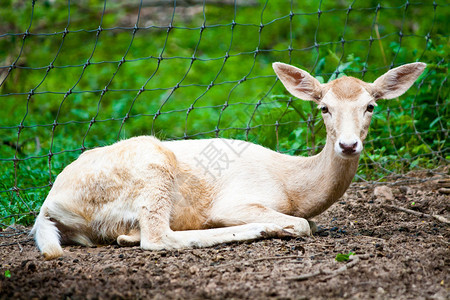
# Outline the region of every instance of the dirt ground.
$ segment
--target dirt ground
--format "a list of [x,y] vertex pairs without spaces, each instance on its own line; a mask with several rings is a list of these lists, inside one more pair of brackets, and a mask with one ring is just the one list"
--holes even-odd
[[[20,226],[3,230],[0,234],[0,299],[138,299],[143,298],[168,299],[271,299],[450,299],[450,225],[446,223],[450,216],[450,202],[444,186],[450,183],[447,169],[444,174],[422,172],[392,179],[390,183],[377,184],[353,183],[345,195],[327,211],[315,219],[320,228],[314,237],[303,238],[269,239],[250,242],[226,244],[211,248],[153,252],[143,251],[137,247],[124,248],[114,245],[91,248],[72,246],[65,246],[65,257],[52,261],[44,261],[32,241],[25,233],[28,229]],[[337,254],[356,253],[348,261],[340,262],[335,260]],[[431,215],[438,215],[447,218],[439,220]]]

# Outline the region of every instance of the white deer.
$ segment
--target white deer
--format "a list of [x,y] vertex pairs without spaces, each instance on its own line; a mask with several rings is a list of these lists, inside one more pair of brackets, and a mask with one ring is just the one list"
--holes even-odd
[[321,110],[327,133],[326,145],[320,153],[311,157],[297,157],[281,154],[252,143],[223,139],[164,141],[148,136],[137,137],[85,152],[59,174],[42,207],[32,230],[38,247],[46,259],[54,259],[64,254],[60,243],[76,243],[87,246],[116,242],[122,246],[139,245],[144,250],[176,249],[194,247],[205,247],[227,242],[257,239],[263,237],[284,235],[288,232],[296,236],[309,235],[314,224],[306,221],[327,209],[344,194],[356,172],[359,158],[377,100],[395,98],[407,91],[427,66],[423,63],[406,64],[391,70],[370,84],[352,77],[344,77],[322,84],[305,71],[283,63],[274,63],[273,68],[286,89],[295,97],[316,102]]

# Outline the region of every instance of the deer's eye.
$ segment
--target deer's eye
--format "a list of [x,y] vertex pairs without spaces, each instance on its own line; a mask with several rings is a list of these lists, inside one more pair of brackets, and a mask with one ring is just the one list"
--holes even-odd
[[368,105],[366,110],[369,112],[373,112],[374,108],[374,105],[372,104],[370,104]]
[[327,106],[323,106],[321,107],[320,108],[321,112],[324,114],[328,113],[329,111]]

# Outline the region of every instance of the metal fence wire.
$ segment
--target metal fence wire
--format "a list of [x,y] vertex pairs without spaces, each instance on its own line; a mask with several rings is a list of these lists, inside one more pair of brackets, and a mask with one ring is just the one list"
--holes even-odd
[[427,69],[408,93],[398,99],[381,101],[374,116],[356,180],[381,180],[387,176],[425,168],[433,171],[449,162],[447,69],[449,4],[445,1],[355,1],[191,0],[178,1],[160,0],[121,1],[117,0],[43,1],[4,1],[0,10],[0,225],[31,223],[58,173],[86,149],[106,145],[135,135],[152,134],[163,139],[183,139],[221,137],[248,140],[284,153],[295,155],[310,155],[318,152],[324,144],[325,131],[318,110],[312,103],[293,98],[283,88],[271,68],[271,62],[279,61],[292,64],[308,71],[323,83],[346,74],[371,82],[391,68],[415,61],[428,63]]

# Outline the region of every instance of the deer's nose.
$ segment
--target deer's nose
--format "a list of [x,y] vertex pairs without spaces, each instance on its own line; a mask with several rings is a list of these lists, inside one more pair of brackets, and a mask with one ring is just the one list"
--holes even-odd
[[343,153],[346,154],[353,154],[355,152],[358,145],[358,142],[353,143],[349,144],[341,142],[339,142],[339,145],[342,150]]

